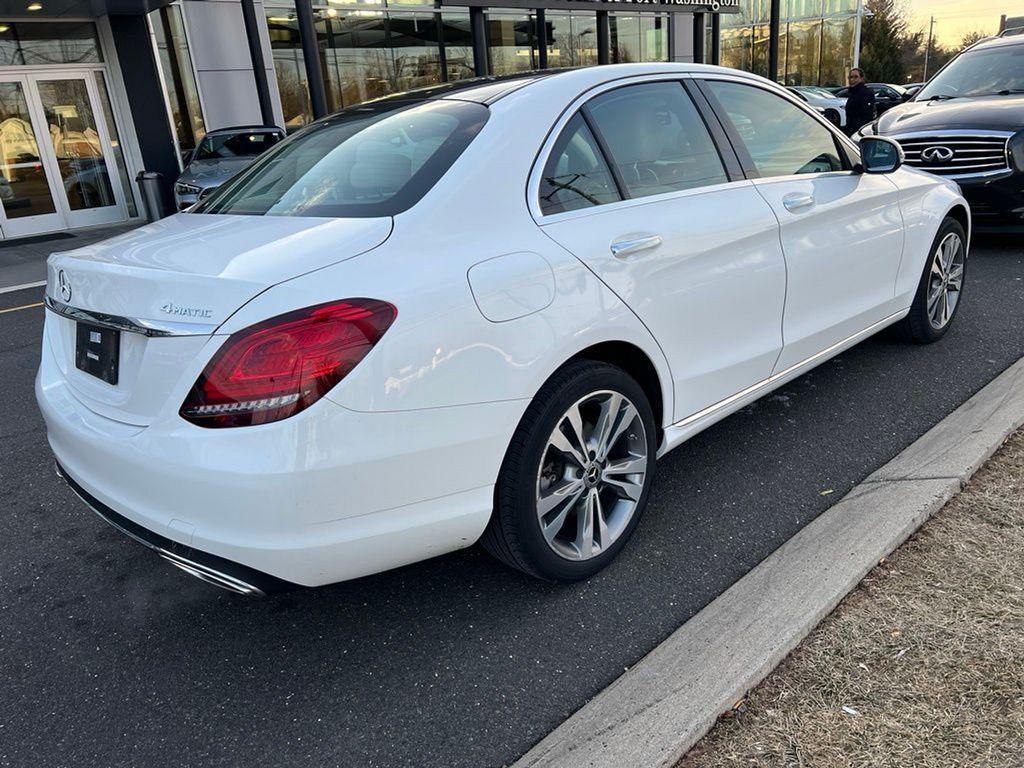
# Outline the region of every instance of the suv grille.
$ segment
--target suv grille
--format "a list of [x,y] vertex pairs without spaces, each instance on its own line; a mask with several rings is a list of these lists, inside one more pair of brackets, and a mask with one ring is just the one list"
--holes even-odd
[[908,165],[942,176],[963,177],[997,173],[1008,169],[1007,143],[1011,134],[959,134],[955,135],[916,136],[894,137],[903,148]]

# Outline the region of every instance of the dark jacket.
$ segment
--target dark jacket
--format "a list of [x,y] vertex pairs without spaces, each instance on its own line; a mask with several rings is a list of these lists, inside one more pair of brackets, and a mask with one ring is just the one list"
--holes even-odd
[[848,89],[848,95],[846,105],[846,130],[848,134],[852,135],[863,126],[874,121],[875,117],[875,95],[865,83],[861,83]]

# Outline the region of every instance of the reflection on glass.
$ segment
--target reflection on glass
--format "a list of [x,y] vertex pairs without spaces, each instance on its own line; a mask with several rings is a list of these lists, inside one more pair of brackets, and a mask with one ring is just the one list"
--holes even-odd
[[440,22],[442,29],[441,38],[443,42],[446,73],[446,81],[452,81],[474,77],[475,73],[471,31],[468,8],[445,10],[439,14]]
[[39,81],[37,85],[57,162],[71,210],[78,210],[109,206],[116,204],[85,81],[81,79]]
[[769,52],[770,38],[770,31],[768,25],[758,25],[753,28],[750,71],[761,76],[768,76],[768,71]]
[[0,199],[8,219],[54,213],[55,207],[40,157],[39,148],[33,131],[23,88],[20,83],[0,83]]
[[824,38],[822,46],[822,57],[818,81],[820,85],[833,86],[841,85],[846,82],[849,69],[853,67],[856,25],[856,17],[829,19],[824,22]]
[[648,62],[661,61],[668,61],[668,20],[666,16],[641,15],[640,20],[642,51],[642,61]]
[[88,22],[1,22],[0,27],[0,66],[19,65],[38,65],[72,63],[98,63],[103,61],[94,23]]
[[205,134],[205,125],[180,7],[172,4],[150,14],[151,25],[157,45],[162,72],[180,149],[184,151],[193,149]]
[[610,39],[610,56],[612,63],[633,63],[642,61],[640,38],[640,18],[638,14],[613,13],[609,15]]
[[720,53],[722,66],[749,71],[751,66],[751,29],[747,27],[721,29],[721,44]]
[[597,55],[596,14],[592,12],[548,11],[546,14],[548,47],[548,66],[553,68],[562,67],[589,66],[597,63]]
[[129,216],[133,217],[137,215],[137,210],[134,198],[131,192],[131,186],[125,160],[111,106],[109,95],[105,81],[101,73],[97,72],[95,74],[97,91],[99,95],[100,106],[103,116],[112,148],[122,189],[126,200]]
[[[325,82],[328,110],[333,111],[398,92],[474,76],[472,48],[468,10],[416,11],[350,10],[341,2],[333,2],[331,7],[315,9],[315,21]],[[266,16],[279,92],[287,128],[301,127],[313,119],[296,15],[293,5],[287,8],[267,7]]]
[[820,21],[790,23],[788,27],[786,63],[786,83],[793,85],[812,85],[819,83],[819,65],[821,46],[821,35],[822,25]]
[[[487,33],[489,69],[492,74],[498,75],[530,70],[538,67],[534,16],[526,13],[487,13]],[[552,46],[551,18],[549,14],[548,19],[548,42]],[[549,66],[558,66],[549,47]]]

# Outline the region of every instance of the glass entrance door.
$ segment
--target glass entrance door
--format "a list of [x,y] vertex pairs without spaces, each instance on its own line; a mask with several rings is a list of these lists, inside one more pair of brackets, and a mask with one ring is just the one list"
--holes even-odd
[[28,82],[25,77],[0,79],[0,202],[3,212],[0,228],[5,238],[61,229],[65,224],[52,192],[52,185],[47,164],[43,162],[42,152],[49,137],[39,129],[43,124],[30,107]]
[[121,221],[127,218],[124,195],[105,121],[101,119],[95,79],[88,74],[62,71],[0,78],[0,169],[7,184],[0,180],[0,203],[4,211],[0,226],[5,237],[10,237]]

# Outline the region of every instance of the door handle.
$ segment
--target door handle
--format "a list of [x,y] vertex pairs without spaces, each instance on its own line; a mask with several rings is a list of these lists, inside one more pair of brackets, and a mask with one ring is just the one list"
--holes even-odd
[[663,238],[659,235],[650,235],[646,236],[617,241],[611,244],[610,249],[613,256],[621,259],[643,251],[652,249],[662,244]]
[[797,212],[814,206],[815,200],[812,194],[794,193],[783,198],[783,204],[786,209],[791,212]]

